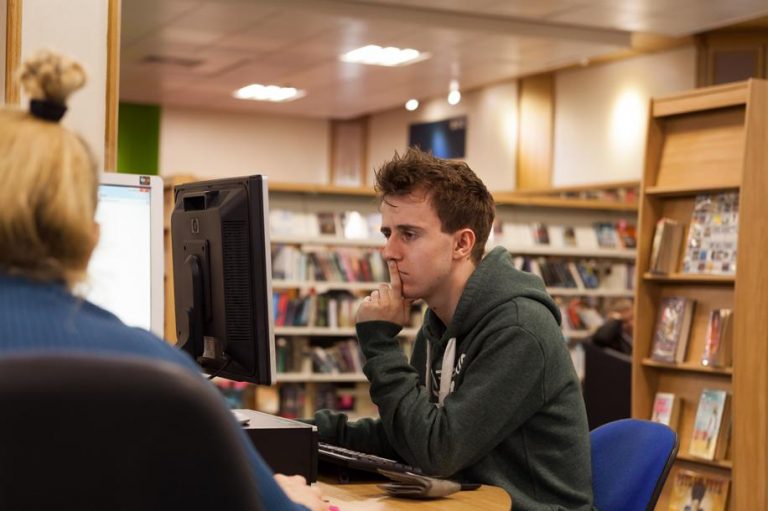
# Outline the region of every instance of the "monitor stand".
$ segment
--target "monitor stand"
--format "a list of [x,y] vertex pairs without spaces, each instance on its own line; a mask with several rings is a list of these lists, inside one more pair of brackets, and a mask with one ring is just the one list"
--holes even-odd
[[315,482],[317,478],[317,459],[318,435],[316,426],[252,410],[239,409],[234,411],[237,419],[247,420],[247,424],[241,424],[244,430],[258,451],[274,472],[289,475],[303,475],[308,482]]

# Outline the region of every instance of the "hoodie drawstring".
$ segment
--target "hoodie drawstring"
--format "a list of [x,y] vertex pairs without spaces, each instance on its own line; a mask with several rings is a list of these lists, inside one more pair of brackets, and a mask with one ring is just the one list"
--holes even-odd
[[[452,391],[452,384],[455,361],[456,342],[456,338],[452,336],[449,340],[443,355],[440,378],[438,396],[438,401],[437,406],[442,407],[445,399]],[[427,340],[427,349],[426,384],[428,395],[431,395],[432,380],[431,375],[432,370],[431,365],[432,354],[431,343]]]

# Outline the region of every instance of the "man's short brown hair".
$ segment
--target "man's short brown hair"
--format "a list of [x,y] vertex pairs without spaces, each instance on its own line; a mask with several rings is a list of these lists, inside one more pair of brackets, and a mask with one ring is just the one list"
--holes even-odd
[[382,165],[375,173],[376,180],[375,189],[382,200],[387,196],[402,196],[422,190],[426,192],[441,222],[443,232],[453,233],[463,228],[469,228],[475,233],[476,243],[472,250],[472,259],[476,264],[482,259],[495,215],[495,205],[492,197],[483,183],[465,162],[460,161],[439,159],[416,148],[410,148],[402,155],[395,153],[393,159]]

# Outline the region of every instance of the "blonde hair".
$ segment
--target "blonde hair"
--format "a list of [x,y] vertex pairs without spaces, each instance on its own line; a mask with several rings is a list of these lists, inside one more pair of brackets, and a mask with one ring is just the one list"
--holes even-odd
[[[97,173],[94,159],[86,143],[75,134],[56,122],[35,117],[27,111],[0,109],[0,242],[0,272],[28,277],[35,280],[63,282],[71,288],[84,278],[88,262],[98,237],[94,219],[97,197]],[[40,51],[24,62],[18,76],[27,94],[33,99],[65,106],[70,94],[84,85],[86,76],[82,66],[70,59],[50,51]]]

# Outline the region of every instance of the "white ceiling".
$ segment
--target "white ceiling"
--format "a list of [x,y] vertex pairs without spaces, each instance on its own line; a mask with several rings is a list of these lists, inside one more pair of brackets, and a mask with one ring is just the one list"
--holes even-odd
[[[401,106],[409,97],[423,98],[447,95],[450,79],[456,78],[464,90],[571,65],[631,48],[633,33],[680,37],[768,15],[768,0],[254,0],[122,0],[120,97],[122,101],[343,119]],[[407,66],[388,68],[339,62],[338,55],[367,44],[413,48],[431,53],[430,58]],[[236,100],[231,95],[234,90],[253,82],[295,87],[306,90],[306,97],[282,104]]]

